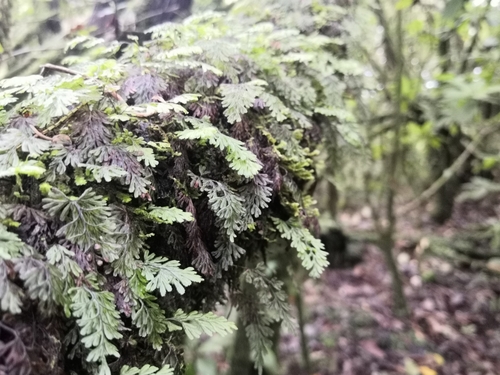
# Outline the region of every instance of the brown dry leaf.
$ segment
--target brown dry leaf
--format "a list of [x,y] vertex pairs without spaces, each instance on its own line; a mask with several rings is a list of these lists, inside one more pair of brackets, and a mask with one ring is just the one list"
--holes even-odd
[[496,257],[498,258],[492,258],[488,261],[487,266],[486,266],[488,270],[498,273],[500,273],[500,258]]
[[375,357],[381,359],[385,358],[385,353],[377,344],[374,340],[364,340],[360,342],[360,346],[369,353]]
[[425,318],[431,329],[434,333],[436,333],[441,334],[449,338],[454,340],[458,338],[459,334],[450,326],[445,324],[440,323],[439,321],[432,316],[428,316]]

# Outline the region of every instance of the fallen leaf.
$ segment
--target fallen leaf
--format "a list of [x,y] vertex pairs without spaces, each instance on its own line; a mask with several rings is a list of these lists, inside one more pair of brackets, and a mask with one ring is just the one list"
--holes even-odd
[[434,360],[438,366],[442,366],[445,362],[444,357],[437,353],[433,353],[433,356]]
[[406,375],[421,375],[420,372],[420,370],[416,363],[411,358],[405,357],[404,360],[404,364]]
[[385,358],[385,353],[377,344],[374,340],[364,340],[360,342],[360,346],[369,353],[375,357],[382,359]]
[[488,270],[498,273],[500,273],[500,258],[496,257],[497,258],[491,258],[488,262],[486,266]]
[[421,375],[437,375],[437,372],[434,370],[426,366],[420,366],[419,368]]

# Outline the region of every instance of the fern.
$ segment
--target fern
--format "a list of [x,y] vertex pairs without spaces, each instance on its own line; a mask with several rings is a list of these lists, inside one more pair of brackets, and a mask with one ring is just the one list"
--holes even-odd
[[70,290],[72,296],[71,311],[73,316],[77,318],[77,322],[80,328],[80,333],[82,336],[81,342],[86,348],[90,350],[86,358],[88,362],[100,362],[100,374],[111,374],[106,361],[106,356],[120,357],[117,347],[110,341],[123,337],[119,331],[122,325],[118,313],[115,308],[114,297],[112,293],[105,291],[93,291],[85,287],[77,287]]
[[148,291],[159,290],[161,296],[165,296],[167,292],[171,292],[173,290],[172,285],[179,294],[184,294],[185,288],[193,283],[198,283],[204,280],[190,267],[181,270],[179,261],[173,260],[169,261],[163,257],[155,257],[154,254],[150,254],[146,251],[144,255],[144,261],[142,269],[142,273],[148,282],[146,289]]
[[195,311],[193,311],[188,314],[179,309],[176,312],[173,317],[169,319],[169,330],[175,330],[181,328],[183,329],[189,339],[199,338],[203,333],[211,336],[215,333],[223,336],[237,329],[235,323],[228,321],[223,317],[218,316],[211,312],[205,314]]
[[[314,179],[313,161],[318,145],[317,130],[324,130],[330,142],[337,132],[348,142],[355,143],[355,127],[344,107],[345,82],[338,71],[349,72],[346,62],[331,56],[339,41],[309,33],[316,23],[325,25],[325,14],[315,18],[309,5],[295,14],[300,24],[293,30],[281,19],[254,24],[250,18],[214,13],[151,29],[152,40],[142,45],[133,41],[120,46],[121,58],[113,59],[117,46],[89,36],[75,39],[71,45],[90,49],[88,55],[66,58],[81,75],[58,73],[5,80],[0,83],[0,176],[2,182],[0,222],[0,308],[13,314],[14,325],[29,327],[45,324],[29,320],[39,312],[62,321],[49,331],[67,340],[45,363],[57,363],[58,369],[45,367],[39,371],[68,373],[68,363],[77,365],[83,373],[111,374],[107,361],[118,354],[118,348],[130,355],[121,371],[126,375],[179,372],[182,363],[179,341],[186,334],[190,339],[213,333],[228,334],[235,325],[213,314],[189,310],[196,306],[201,311],[212,311],[231,285],[246,327],[254,357],[260,368],[271,337],[270,324],[281,321],[289,324],[288,307],[281,283],[263,267],[251,268],[239,266],[267,258],[273,229],[289,241],[312,276],[318,276],[327,263],[321,245],[296,219],[300,213],[306,222],[316,214],[302,188],[305,181]],[[67,136],[71,142],[51,142],[34,135],[34,127],[50,137]],[[296,218],[285,221],[276,219],[285,209]],[[160,368],[161,362],[178,364],[175,369]],[[284,4],[291,9],[298,8],[297,1]],[[40,335],[34,335],[34,345],[41,345]],[[255,16],[267,21],[267,11]],[[16,235],[3,225],[15,226]]]
[[83,272],[80,266],[74,261],[75,253],[60,245],[54,245],[48,249],[46,255],[48,262],[54,266],[56,266],[61,273],[61,277],[66,280],[71,279],[70,276],[79,277]]
[[56,268],[40,260],[33,257],[24,257],[16,261],[15,268],[14,268],[23,282],[28,296],[33,300],[38,300],[42,302],[55,302],[57,299],[57,292],[61,292],[60,281],[61,275]]
[[212,210],[217,216],[222,228],[225,229],[230,241],[233,242],[237,235],[237,233],[244,229],[243,226],[247,213],[244,207],[244,202],[243,198],[235,193],[232,189],[220,182],[196,176],[190,172],[192,186],[197,185],[200,189],[202,191],[207,193],[210,206]]
[[310,232],[305,228],[304,228],[295,220],[284,221],[277,218],[272,218],[273,222],[283,238],[289,240],[292,247],[296,249],[299,259],[301,259],[303,267],[309,271],[310,276],[315,278],[319,277],[328,264],[327,257],[328,253],[323,250],[324,246],[319,239],[314,238]]
[[127,172],[122,169],[117,167],[111,166],[101,166],[97,165],[85,164],[82,163],[77,166],[88,169],[91,173],[96,182],[101,183],[103,179],[104,181],[109,182],[114,178],[118,178],[123,177]]
[[8,265],[2,260],[0,262],[0,307],[2,311],[6,311],[12,314],[18,314],[21,312],[22,300],[23,294],[21,288],[12,282],[9,278],[9,273],[10,273]]
[[133,210],[134,212],[143,216],[150,220],[160,224],[165,224],[170,225],[174,223],[179,223],[188,222],[194,220],[191,214],[183,211],[175,207],[162,207],[150,206],[148,210],[140,209]]
[[226,271],[243,255],[246,253],[246,250],[234,243],[226,240],[223,238],[221,238],[216,241],[215,245],[216,251],[212,252],[213,256],[219,259],[219,267]]
[[117,251],[120,246],[113,242],[114,238],[115,223],[111,220],[111,210],[106,204],[102,196],[97,195],[92,189],[87,189],[80,197],[69,197],[59,190],[53,189],[49,194],[49,196],[43,200],[44,204],[43,208],[51,215],[67,223],[59,229],[57,233],[62,236],[63,235],[69,240],[86,250],[92,247],[99,247],[101,251],[110,262],[118,257]]
[[167,330],[167,322],[164,311],[160,309],[159,305],[153,301],[151,296],[149,300],[145,298],[137,301],[137,305],[134,309],[131,316],[132,318],[133,324],[139,328],[139,335],[148,339],[154,349],[159,350],[162,348],[163,343],[162,336]]
[[146,365],[140,368],[135,367],[131,367],[126,365],[120,369],[120,375],[174,375],[174,371],[167,365],[164,366],[160,369],[154,366]]
[[262,166],[256,156],[245,148],[243,143],[231,137],[225,135],[216,128],[205,121],[192,118],[186,120],[194,126],[194,129],[189,129],[182,131],[176,133],[180,139],[197,139],[207,141],[213,146],[226,151],[226,158],[229,162],[229,166],[239,174],[247,178],[252,178],[261,170]]
[[275,278],[268,277],[266,273],[266,267],[263,263],[259,263],[253,268],[246,269],[241,275],[241,281],[247,285],[243,288],[245,295],[245,300],[250,300],[252,303],[244,303],[242,307],[247,336],[249,341],[256,368],[261,372],[263,367],[265,354],[272,348],[272,337],[274,332],[270,324],[283,321],[288,327],[295,328],[291,320],[290,311],[287,294],[283,291],[283,283]]
[[260,375],[264,366],[264,356],[272,347],[272,337],[274,332],[270,326],[274,321],[269,317],[259,312],[255,317],[254,322],[246,326],[246,334],[248,338],[252,355],[255,365],[259,370]]
[[233,124],[242,120],[242,115],[246,113],[253,104],[256,98],[264,92],[263,86],[267,83],[261,80],[255,80],[249,82],[237,84],[223,84],[220,89],[223,99],[222,103],[225,109],[224,113],[229,123]]
[[264,102],[271,112],[271,114],[278,122],[282,122],[290,116],[291,112],[278,97],[266,92],[260,95],[260,97]]
[[0,224],[0,259],[9,260],[20,256],[22,250],[25,246],[19,237],[15,234],[8,231],[4,225]]

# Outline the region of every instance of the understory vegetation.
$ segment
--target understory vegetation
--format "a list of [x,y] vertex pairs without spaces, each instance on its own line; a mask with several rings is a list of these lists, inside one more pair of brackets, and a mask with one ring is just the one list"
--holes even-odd
[[495,0],[133,0],[94,1],[68,0],[0,0],[0,374],[193,375],[320,374],[495,375],[500,362],[500,285],[500,166],[499,78],[500,2]]
[[[0,158],[2,183],[1,236],[1,295],[2,321],[18,333],[12,342],[10,366],[29,368],[36,373],[167,374],[182,372],[182,337],[198,338],[203,334],[226,334],[236,329],[234,323],[212,313],[218,303],[230,302],[239,312],[256,366],[261,369],[265,352],[271,346],[272,322],[291,323],[286,292],[263,262],[285,251],[292,267],[298,262],[313,277],[319,277],[328,263],[322,242],[315,237],[317,214],[306,184],[314,180],[313,159],[325,124],[342,126],[341,88],[332,96],[332,88],[322,77],[335,75],[340,67],[334,52],[337,41],[324,35],[306,35],[295,29],[279,28],[268,22],[254,23],[242,17],[211,13],[190,17],[181,24],[168,24],[150,29],[151,40],[141,45],[133,36],[126,45],[84,36],[71,40],[68,49],[80,48],[83,53],[62,60],[68,67],[46,64],[41,74],[2,80]],[[27,338],[34,343],[30,348],[23,343]]]

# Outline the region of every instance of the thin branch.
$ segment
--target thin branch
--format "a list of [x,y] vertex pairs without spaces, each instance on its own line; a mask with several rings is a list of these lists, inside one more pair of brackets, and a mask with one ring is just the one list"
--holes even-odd
[[390,92],[387,88],[388,77],[384,69],[373,59],[371,55],[361,44],[357,43],[357,46],[368,61],[371,66],[378,74],[383,86],[382,91],[384,92],[385,96],[388,101],[392,101],[392,96]]
[[402,126],[405,119],[401,111],[402,95],[402,86],[404,63],[402,32],[402,14],[400,10],[397,13],[396,38],[396,48],[393,52],[396,59],[396,90],[394,100],[394,130],[392,151],[389,157],[388,173],[387,200],[386,204],[388,224],[387,233],[393,235],[396,223],[396,219],[394,209],[396,177],[397,168],[399,163],[401,143],[400,135]]
[[[386,17],[383,6],[380,0],[376,0],[376,5],[377,3],[378,8],[372,6],[372,10],[378,18],[381,25],[385,31],[386,47],[387,46],[386,56],[389,63],[391,58],[398,59],[397,53],[398,53],[396,44],[393,40],[390,34],[390,29],[389,24]],[[389,52],[387,55],[387,51]]]
[[[440,188],[450,180],[460,169],[467,160],[470,155],[472,154],[483,139],[497,129],[499,124],[497,122],[492,125],[484,127],[477,136],[476,139],[470,142],[462,153],[453,163],[450,167],[443,171],[442,175],[427,189],[417,198],[401,207],[398,211],[398,214],[403,215],[415,209],[428,200],[438,192]],[[498,121],[497,117],[496,121]]]
[[470,44],[464,54],[464,55],[461,60],[460,71],[459,69],[460,74],[464,74],[467,68],[468,60],[469,60],[476,45],[479,40],[479,36],[481,29],[481,24],[486,17],[487,12],[488,12],[490,7],[490,3],[488,2],[487,6],[485,8],[484,14],[478,19],[476,27],[476,32],[472,39]]
[[40,138],[51,141],[54,139],[51,137],[47,136],[39,131],[35,126],[31,125],[30,126],[31,130],[35,133],[34,134]]
[[34,48],[36,49],[23,48],[13,51],[9,53],[5,53],[6,56],[1,59],[0,58],[0,63],[7,61],[16,57],[21,56],[27,54],[37,53],[49,51],[60,51],[64,49],[63,47],[51,47],[47,48]]
[[85,77],[85,74],[82,73],[75,70],[74,70],[61,66],[48,63],[49,64],[46,64],[42,65],[41,73],[39,74],[43,75],[45,69],[64,73],[72,75],[79,75]]

